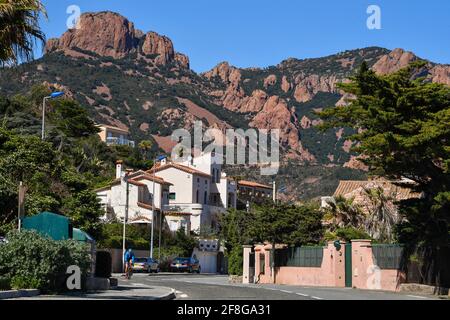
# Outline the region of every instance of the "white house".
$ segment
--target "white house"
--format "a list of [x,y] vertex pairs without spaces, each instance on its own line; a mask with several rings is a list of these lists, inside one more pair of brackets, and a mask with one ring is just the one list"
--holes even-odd
[[215,228],[217,215],[223,214],[229,208],[236,208],[237,194],[237,187],[235,181],[231,180],[222,171],[222,167],[215,155],[211,153],[209,153],[181,162],[174,162],[164,159],[146,173],[150,175],[155,175],[170,183],[169,204],[162,207],[169,225],[176,223],[180,216],[190,216],[191,231],[200,232],[200,226],[208,228]]
[[[105,211],[104,221],[109,221],[113,219],[118,219],[124,221],[127,195],[127,179],[128,183],[128,223],[145,224],[151,224],[154,216],[156,223],[159,219],[162,207],[168,204],[169,191],[170,183],[158,177],[150,175],[143,171],[132,172],[124,173],[122,169],[122,162],[118,161],[116,168],[116,179],[107,187],[95,190]],[[153,195],[155,196],[154,207],[155,214],[152,216],[153,202]]]

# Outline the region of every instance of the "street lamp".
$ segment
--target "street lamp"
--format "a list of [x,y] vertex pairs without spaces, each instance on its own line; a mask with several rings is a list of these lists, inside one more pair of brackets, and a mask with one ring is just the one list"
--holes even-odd
[[55,99],[64,95],[66,93],[62,92],[53,92],[50,96],[44,97],[43,102],[42,121],[42,135],[41,137],[43,141],[45,138],[45,115],[46,105],[46,101],[50,99]]
[[[154,259],[153,258],[153,254],[154,238],[154,221],[155,213],[154,215],[155,207],[155,181],[156,175],[155,176],[156,165],[157,161],[161,161],[167,157],[164,156],[159,156],[154,160],[152,174],[153,172],[153,181],[152,206],[152,210],[151,229],[151,233],[150,254],[150,258]],[[161,227],[159,231],[160,232],[159,239],[159,254],[160,256],[161,236]],[[162,215],[160,212],[160,219],[162,219]],[[162,208],[159,209],[162,210]]]

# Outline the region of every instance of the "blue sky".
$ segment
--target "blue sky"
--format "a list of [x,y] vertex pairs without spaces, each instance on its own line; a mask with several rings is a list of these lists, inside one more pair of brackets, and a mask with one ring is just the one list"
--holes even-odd
[[[69,5],[78,5],[82,12],[87,12],[108,10],[120,13],[136,24],[136,28],[146,31],[154,31],[166,35],[173,40],[176,50],[186,54],[190,57],[192,69],[199,72],[208,70],[221,61],[227,61],[239,67],[264,67],[276,64],[289,57],[304,58],[319,57],[350,49],[360,48],[368,46],[379,46],[391,49],[399,47],[412,51],[421,57],[440,63],[450,63],[450,0],[340,0],[209,0],[175,0],[167,1],[137,0],[44,0],[49,16],[48,21],[42,20],[42,27],[48,38],[58,37],[67,29],[66,22],[69,16],[66,12]],[[368,5],[378,5],[381,9],[382,30],[369,30],[366,25]]]

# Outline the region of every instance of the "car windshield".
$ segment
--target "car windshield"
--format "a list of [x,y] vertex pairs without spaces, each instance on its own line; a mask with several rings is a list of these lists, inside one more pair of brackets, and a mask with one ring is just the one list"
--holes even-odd
[[178,258],[173,261],[176,263],[188,263],[189,261],[189,259],[187,258]]
[[136,258],[135,261],[136,262],[140,263],[147,262],[147,259],[145,258]]

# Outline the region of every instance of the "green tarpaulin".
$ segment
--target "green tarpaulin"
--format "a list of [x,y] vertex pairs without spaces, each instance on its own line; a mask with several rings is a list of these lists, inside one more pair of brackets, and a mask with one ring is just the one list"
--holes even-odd
[[40,234],[51,238],[58,241],[72,239],[77,241],[88,242],[92,242],[95,240],[93,238],[83,231],[77,228],[73,228],[68,218],[64,216],[49,212],[44,212],[35,216],[24,218],[22,224],[23,229],[28,230],[35,230]]
[[23,229],[30,230],[34,230],[42,235],[47,236],[55,240],[66,240],[72,238],[72,227],[68,218],[60,215],[49,212],[44,212],[35,216],[24,218],[22,223]]

